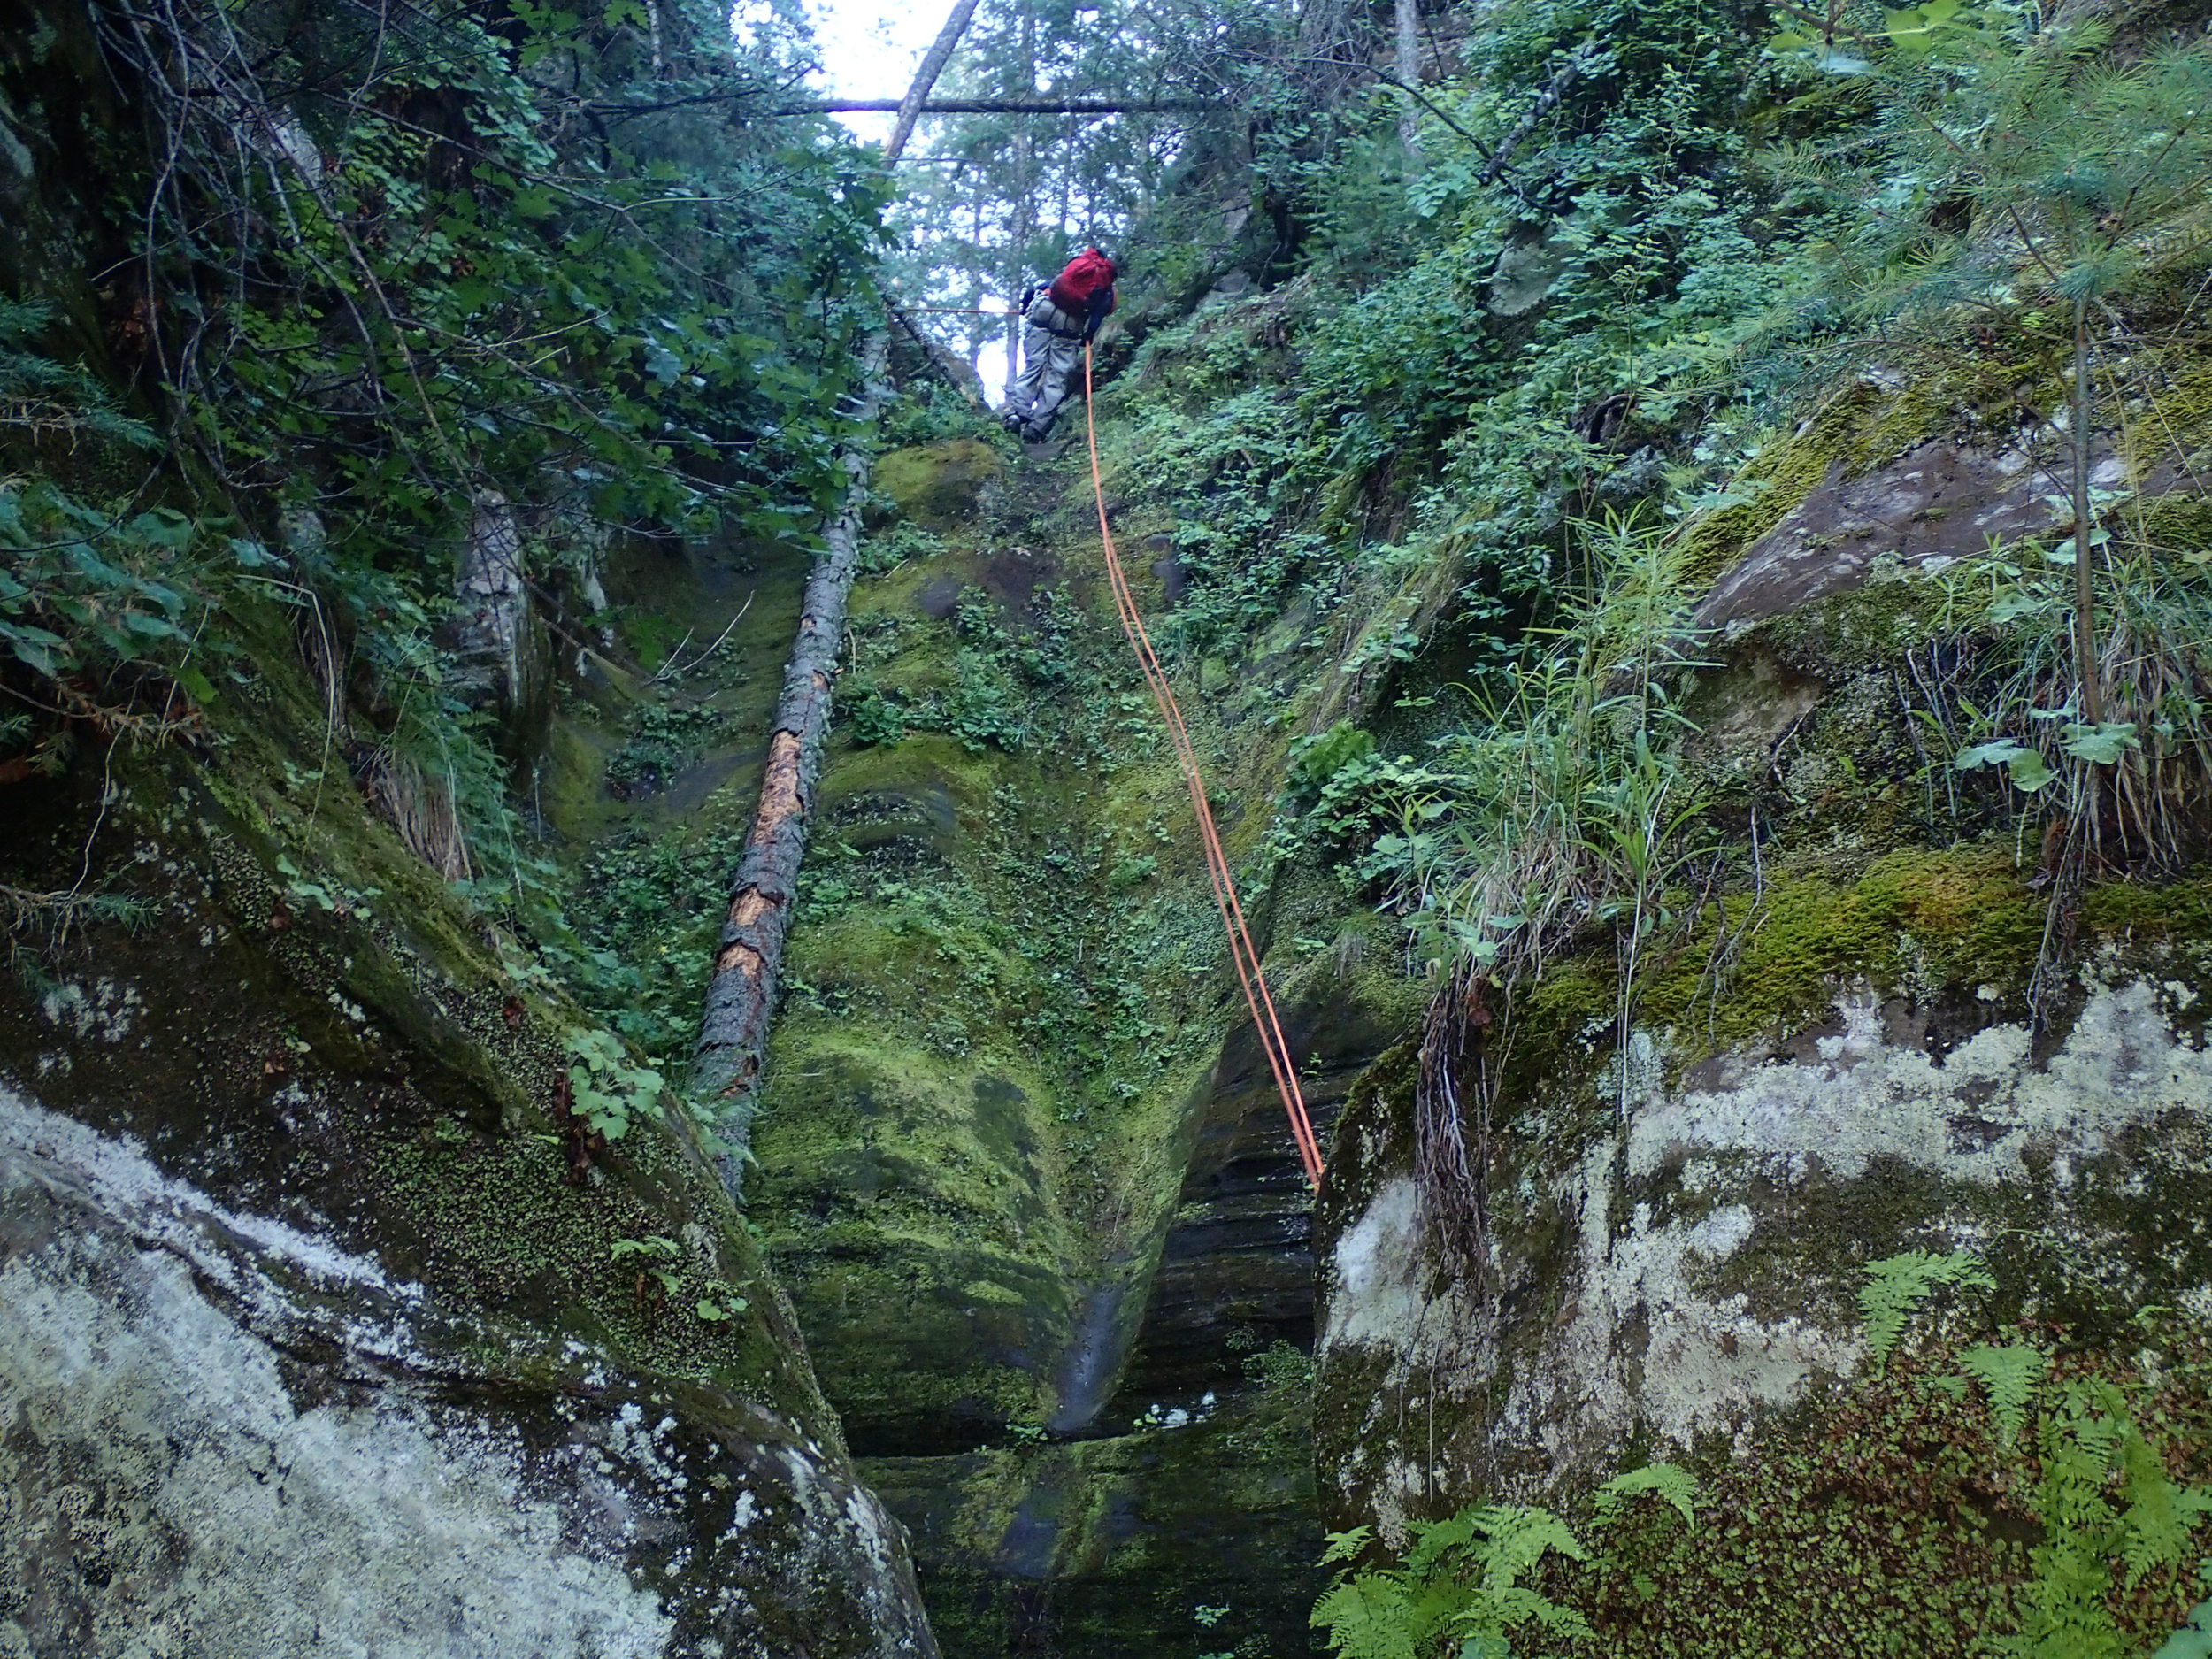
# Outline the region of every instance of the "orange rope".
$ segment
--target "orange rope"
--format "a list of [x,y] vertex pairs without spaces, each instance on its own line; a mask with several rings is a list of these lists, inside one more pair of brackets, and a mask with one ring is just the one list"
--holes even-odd
[[1204,782],[1181,712],[1146,632],[1108,526],[1092,407],[1092,358],[1087,342],[1084,360],[1087,426],[1091,469],[1105,562],[1119,618],[1171,738],[1192,802],[1216,902],[1228,937],[1233,959],[1262,1047],[1287,1117],[1308,1181],[1317,1194],[1321,1188],[1324,1164],[1297,1080],[1297,1073],[1239,902],[1233,881],[1210,809]]

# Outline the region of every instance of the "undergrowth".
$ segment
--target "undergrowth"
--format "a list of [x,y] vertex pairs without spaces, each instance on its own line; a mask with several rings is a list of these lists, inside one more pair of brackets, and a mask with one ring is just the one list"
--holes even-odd
[[[1482,1655],[1971,1655],[1989,1659],[2131,1659],[2171,1632],[2159,1659],[2195,1652],[2192,1608],[2212,1578],[2203,1540],[2212,1515],[2212,1353],[2201,1331],[2156,1309],[2136,1316],[2139,1352],[2124,1357],[2074,1348],[2047,1328],[1991,1329],[1972,1298],[1995,1283],[1979,1257],[1916,1251],[1868,1264],[1861,1298],[1872,1360],[1808,1439],[1778,1425],[1748,1457],[1724,1450],[1703,1482],[1676,1464],[1654,1463],[1616,1478],[1587,1496],[1582,1529],[1543,1509],[1474,1504],[1444,1523],[1410,1523],[1395,1565],[1347,1566],[1313,1614],[1344,1659],[1426,1659]],[[1328,1563],[1359,1561],[1377,1553],[1371,1528],[1332,1535]]]

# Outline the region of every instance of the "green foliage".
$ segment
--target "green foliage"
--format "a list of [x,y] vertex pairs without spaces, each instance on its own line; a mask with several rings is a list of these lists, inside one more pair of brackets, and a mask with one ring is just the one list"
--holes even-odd
[[2101,1382],[2071,1382],[2062,1388],[2041,1423],[2037,1440],[2043,1469],[2035,1498],[2046,1540],[2033,1549],[2035,1573],[2020,1631],[1994,1641],[1992,1650],[2020,1659],[2122,1659],[2132,1647],[2113,1620],[2108,1603],[2113,1589],[2111,1562],[2119,1563],[2125,1587],[2131,1590],[2147,1576],[2179,1567],[2196,1529],[2212,1511],[2212,1489],[2183,1487],[2172,1480],[2160,1455],[2145,1439],[2117,1390]]
[[[2199,41],[2116,58],[2107,53],[2110,26],[2085,14],[2040,27],[2030,14],[1937,3],[1888,16],[1881,36],[1861,36],[1867,56],[1832,55],[1825,66],[1847,77],[1872,77],[1878,91],[1872,136],[1841,156],[1802,147],[1775,158],[1786,173],[1844,196],[1855,209],[1833,276],[1865,312],[1922,316],[1964,303],[2018,316],[2041,303],[2104,300],[2198,255],[2203,246],[2201,214],[2212,179],[2212,134],[2200,117],[2212,85],[2212,48]],[[1824,50],[1792,31],[1774,42],[1777,50],[1813,58]],[[1955,211],[1935,229],[1931,211],[1947,205]]]
[[1470,688],[1466,712],[1432,743],[1432,757],[1417,771],[1363,780],[1379,798],[1374,810],[1394,827],[1376,839],[1361,874],[1386,876],[1412,931],[1416,959],[1448,968],[1470,962],[1508,989],[1539,972],[1546,957],[1592,918],[1611,924],[1619,942],[1624,999],[1632,997],[1639,962],[1653,938],[1676,920],[1666,894],[1697,845],[1701,798],[1678,773],[1671,741],[1690,729],[1670,695],[1669,678],[1684,667],[1690,595],[1679,565],[1679,547],[1661,530],[1615,522],[1586,527],[1597,587],[1587,597],[1568,602],[1560,625],[1534,636],[1506,667]]
[[84,368],[56,363],[35,350],[35,343],[53,321],[51,305],[0,296],[0,429],[12,442],[60,440],[72,445],[88,438],[105,441],[136,451],[157,449],[159,442],[149,426],[119,411],[107,388]]
[[962,604],[952,621],[951,681],[910,692],[890,690],[863,676],[849,685],[850,710],[840,722],[856,744],[865,748],[895,744],[910,731],[940,732],[955,738],[970,755],[1018,752],[1033,741],[1041,710],[1041,693],[1068,680],[1068,638],[1076,622],[1065,593],[1056,588],[1042,595],[1042,619],[1033,630],[1018,631],[1002,620],[995,605],[972,601]]
[[2017,1345],[2001,1347],[1983,1345],[1965,1350],[1959,1357],[1963,1374],[1980,1383],[1987,1394],[1992,1415],[2006,1444],[2012,1443],[2024,1425],[2030,1402],[2048,1366],[2047,1357],[2035,1348]]
[[1695,1477],[1676,1464],[1662,1463],[1624,1472],[1603,1483],[1593,1495],[1598,1523],[1608,1525],[1617,1520],[1630,1500],[1641,1494],[1653,1493],[1680,1513],[1686,1529],[1696,1531],[1695,1504],[1701,1490]]
[[1292,746],[1290,780],[1294,787],[1317,796],[1325,795],[1333,781],[1348,769],[1363,765],[1373,757],[1376,747],[1371,734],[1340,720],[1325,733],[1296,741]]
[[[902,521],[883,531],[868,533],[860,541],[857,570],[864,576],[882,576],[910,561],[926,561],[943,551],[944,541],[938,534],[911,521]],[[888,448],[888,435],[880,441]]]
[[651,794],[665,788],[680,772],[693,763],[718,733],[722,718],[710,706],[664,699],[649,704],[637,712],[630,737],[608,762],[606,776],[611,787],[618,797]]
[[1859,1310],[1866,1324],[1869,1351],[1878,1371],[1885,1366],[1901,1339],[1907,1321],[1939,1287],[1993,1290],[1996,1283],[1981,1260],[1967,1251],[1939,1255],[1915,1248],[1868,1264],[1862,1270],[1867,1281],[1858,1292]]
[[634,1064],[621,1039],[600,1028],[573,1028],[564,1036],[564,1049],[578,1062],[568,1068],[567,1076],[572,1093],[574,1110],[610,1141],[620,1139],[639,1116],[657,1120],[663,1114],[662,1095],[666,1086],[659,1071]]
[[656,1233],[641,1239],[618,1239],[611,1243],[608,1253],[610,1260],[618,1263],[638,1258],[640,1271],[657,1281],[664,1294],[675,1294],[681,1286],[681,1274],[664,1263],[677,1260],[680,1251],[673,1240]]
[[[15,664],[20,703],[0,727],[0,753],[28,748],[31,765],[52,772],[66,764],[71,747],[67,717],[96,715],[116,727],[159,729],[216,695],[205,672],[188,661],[214,569],[259,562],[250,545],[205,534],[189,516],[165,507],[143,508],[127,495],[90,502],[58,480],[60,472],[97,472],[86,465],[98,456],[126,457],[158,447],[150,428],[119,412],[103,387],[81,369],[57,364],[33,349],[51,318],[47,306],[0,299],[0,662]],[[131,711],[149,678],[150,718]]]
[[[570,12],[525,7],[508,39],[462,13],[411,14],[383,30],[340,12],[303,29],[281,6],[180,7],[115,47],[127,56],[173,31],[221,62],[240,107],[156,101],[160,142],[215,211],[182,215],[172,193],[149,188],[161,274],[187,306],[195,275],[257,267],[245,300],[156,345],[216,465],[236,490],[253,489],[251,457],[285,452],[306,463],[292,493],[329,502],[347,521],[336,538],[408,539],[445,525],[465,481],[494,479],[510,499],[574,518],[703,527],[730,515],[757,535],[793,534],[838,488],[830,443],[872,242],[877,187],[827,156],[695,109],[747,96],[749,76],[700,23],[674,77],[617,45],[624,33]],[[411,96],[446,111],[435,127],[409,113]],[[275,134],[265,157],[240,143],[240,130]]]
[[[1462,1659],[1511,1659],[1511,1632],[1530,1624],[1554,1638],[1588,1639],[1593,1634],[1583,1617],[1520,1582],[1551,1552],[1579,1563],[1586,1554],[1569,1529],[1545,1509],[1478,1504],[1443,1522],[1409,1522],[1410,1545],[1399,1568],[1344,1570],[1315,1606],[1311,1621],[1342,1659],[1434,1659],[1448,1653]],[[1322,1565],[1354,1561],[1369,1547],[1371,1528],[1328,1535]]]
[[2101,698],[2108,720],[2085,723],[2069,647],[2071,569],[2033,543],[1993,550],[1945,573],[1949,632],[1975,650],[1978,677],[1953,699],[1948,726],[1931,710],[1921,717],[1939,746],[1953,749],[1950,768],[1963,775],[2001,772],[2014,794],[2005,804],[2031,821],[2084,825],[2091,836],[2112,833],[2131,856],[2169,871],[2185,867],[2205,829],[2203,801],[2212,777],[2212,664],[2203,642],[2212,636],[2212,571],[2131,535],[2106,549]]
[[871,687],[856,697],[849,712],[841,716],[838,724],[855,744],[864,748],[895,744],[907,733],[906,720],[898,703]]

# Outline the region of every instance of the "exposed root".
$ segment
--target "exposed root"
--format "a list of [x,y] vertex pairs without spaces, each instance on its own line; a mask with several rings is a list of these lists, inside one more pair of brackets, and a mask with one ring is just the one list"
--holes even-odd
[[[1487,1269],[1489,1121],[1492,1083],[1484,1062],[1484,1038],[1494,1018],[1486,1004],[1487,979],[1463,968],[1448,979],[1432,1000],[1425,1021],[1415,1094],[1415,1166],[1417,1190],[1423,1222],[1464,1276],[1480,1277]],[[1472,1105],[1472,1147],[1469,1146],[1469,1104]]]

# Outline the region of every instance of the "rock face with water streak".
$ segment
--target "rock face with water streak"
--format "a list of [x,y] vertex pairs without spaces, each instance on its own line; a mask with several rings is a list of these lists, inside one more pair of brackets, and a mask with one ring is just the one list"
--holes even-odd
[[[937,1633],[949,1653],[1121,1655],[1221,1647],[1193,1610],[1233,1607],[1239,1637],[1301,1647],[1320,1575],[1305,1404],[1312,1310],[1309,1202],[1271,1082],[1242,1018],[1178,774],[1156,763],[1153,716],[1082,547],[1091,503],[1036,473],[974,488],[972,445],[932,445],[887,456],[877,478],[926,556],[860,583],[852,603],[857,662],[839,693],[857,715],[830,746],[789,963],[798,982],[772,1041],[751,1202],[864,1476],[911,1531]],[[1325,1118],[1409,1012],[1392,975],[1306,965],[1277,976],[1277,995],[1317,1113]],[[1273,688],[1260,681],[1191,710],[1223,757],[1214,779],[1233,859],[1256,854],[1290,733],[1272,725]],[[1257,920],[1286,939],[1308,925],[1335,933],[1340,895],[1318,882]]]
[[[123,757],[91,849],[94,876],[141,898],[140,926],[81,925],[0,993],[0,1651],[26,1654],[465,1653],[482,1658],[933,1655],[901,1529],[856,1478],[785,1304],[680,1116],[642,1117],[614,1144],[591,1145],[560,1103],[572,1008],[507,972],[497,932],[472,931],[434,875],[345,793],[292,802],[259,773]],[[18,797],[8,841],[35,885],[82,851],[89,818]]]

